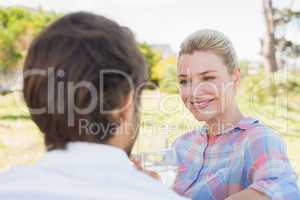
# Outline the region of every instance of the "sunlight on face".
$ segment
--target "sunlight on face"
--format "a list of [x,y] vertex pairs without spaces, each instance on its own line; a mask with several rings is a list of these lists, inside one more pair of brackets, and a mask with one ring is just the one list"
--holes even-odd
[[236,92],[235,91],[237,84],[236,78],[240,79],[234,73],[230,75],[220,56],[208,51],[197,51],[190,55],[186,54],[179,57],[177,71],[177,76],[180,87],[180,95],[186,107],[190,110],[197,120],[202,121],[208,121],[219,116],[219,115],[223,113],[235,103],[234,97]]

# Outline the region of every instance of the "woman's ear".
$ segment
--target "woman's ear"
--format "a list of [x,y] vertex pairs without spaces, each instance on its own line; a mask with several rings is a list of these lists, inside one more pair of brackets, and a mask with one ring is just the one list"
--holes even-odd
[[241,79],[240,68],[238,67],[236,68],[235,68],[232,74],[234,83],[237,87],[238,85],[239,87]]

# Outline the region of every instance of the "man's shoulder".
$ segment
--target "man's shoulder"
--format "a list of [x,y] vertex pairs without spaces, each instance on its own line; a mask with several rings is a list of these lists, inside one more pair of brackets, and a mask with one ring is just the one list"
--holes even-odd
[[20,166],[0,174],[0,199],[3,199],[4,195],[8,198],[14,199],[18,194],[22,194],[24,198],[34,200],[39,198],[35,198],[38,194],[41,198],[45,194],[45,199],[55,196],[55,199],[81,199],[77,197],[82,197],[82,199],[108,199],[123,200],[130,199],[161,200],[165,199],[180,200],[185,200],[165,185],[142,173],[133,169],[128,171],[120,171],[116,170],[108,171],[104,171],[100,169],[98,173],[94,177],[90,176],[76,176],[76,174],[68,173],[65,174],[60,171],[50,171],[37,166]]
[[[128,176],[128,180],[124,177],[123,177],[121,182],[119,182],[120,186],[126,184],[126,190],[133,194],[132,197],[137,196],[137,197],[141,196],[141,199],[162,199],[160,200],[167,199],[182,200],[186,200],[186,198],[181,197],[176,193],[169,187],[161,182],[156,180],[153,178],[148,176],[141,172],[134,170]],[[127,193],[125,190],[123,194]]]

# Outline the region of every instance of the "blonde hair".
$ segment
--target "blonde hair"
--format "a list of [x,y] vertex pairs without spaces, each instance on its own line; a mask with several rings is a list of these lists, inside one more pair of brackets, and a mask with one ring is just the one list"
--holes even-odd
[[215,53],[215,54],[220,56],[223,60],[225,65],[228,67],[228,70],[231,74],[235,68],[238,67],[238,63],[236,54],[233,46],[232,43],[227,36],[220,32],[215,30],[207,29],[203,29],[195,32],[188,36],[181,44],[180,48],[179,57],[185,54],[192,54],[196,51],[209,51]]

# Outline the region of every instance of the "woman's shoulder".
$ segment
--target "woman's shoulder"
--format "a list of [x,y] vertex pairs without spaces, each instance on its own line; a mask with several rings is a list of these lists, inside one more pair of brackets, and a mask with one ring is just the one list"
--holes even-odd
[[259,147],[260,146],[277,148],[276,147],[285,149],[285,144],[280,134],[273,129],[273,128],[268,126],[259,120],[258,122],[254,124],[248,129],[244,132],[245,138],[247,140],[245,140],[248,146],[255,146]]
[[245,132],[248,137],[248,139],[257,139],[261,137],[280,137],[279,133],[278,133],[271,127],[267,125],[259,120],[256,121],[258,122],[254,124],[247,129],[246,130]]

